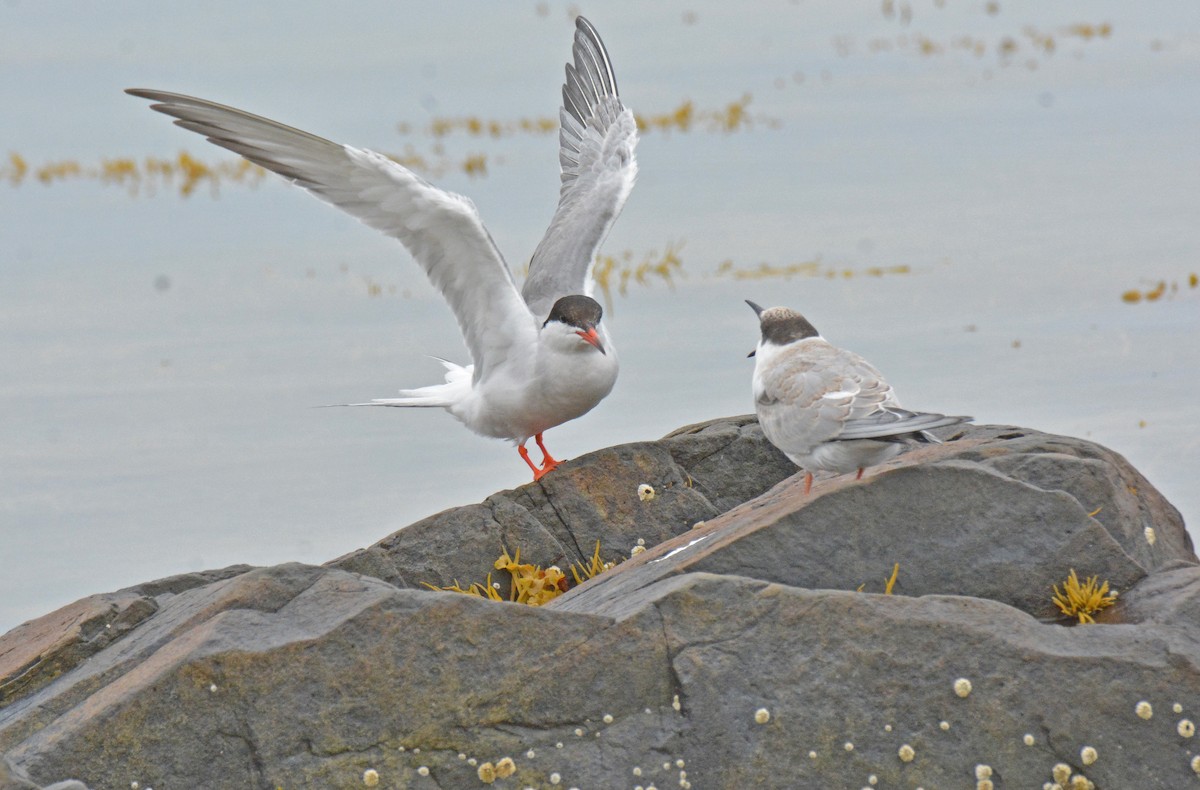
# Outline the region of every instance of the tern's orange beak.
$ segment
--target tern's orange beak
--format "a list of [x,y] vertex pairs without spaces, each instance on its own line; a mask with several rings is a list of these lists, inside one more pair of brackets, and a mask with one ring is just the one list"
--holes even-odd
[[606,353],[604,348],[599,338],[595,327],[589,327],[584,331],[575,332],[585,341],[593,346],[603,354]]

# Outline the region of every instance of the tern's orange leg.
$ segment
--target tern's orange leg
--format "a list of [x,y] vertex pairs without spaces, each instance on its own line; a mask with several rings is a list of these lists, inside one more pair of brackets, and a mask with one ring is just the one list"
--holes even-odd
[[857,472],[856,480],[861,480],[863,476],[864,470],[864,468],[859,468]]
[[539,434],[535,437],[539,447],[543,453],[543,465],[539,468],[531,459],[528,451],[525,447],[524,442],[517,446],[518,452],[521,457],[533,472],[535,481],[540,480],[544,475],[558,466],[560,462],[551,457],[544,447],[541,434]]
[[545,473],[545,470],[538,468],[531,459],[528,451],[522,442],[517,448],[520,456],[530,468],[533,472],[535,481],[539,480],[541,476]]
[[544,445],[541,432],[534,436],[537,445],[543,454],[543,461],[542,472],[543,474],[557,467],[560,462],[551,456]]
[[805,477],[804,495],[807,496],[810,492],[813,481],[813,474],[810,472],[806,472]]

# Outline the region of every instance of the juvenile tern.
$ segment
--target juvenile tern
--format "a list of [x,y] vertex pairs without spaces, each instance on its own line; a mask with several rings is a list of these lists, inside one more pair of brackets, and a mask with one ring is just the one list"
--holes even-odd
[[752,386],[757,416],[766,438],[806,472],[804,494],[810,493],[814,471],[856,472],[860,480],[865,467],[882,463],[902,453],[910,441],[938,442],[925,430],[970,421],[974,418],[901,409],[892,389],[879,371],[859,355],[830,345],[802,315],[782,306],[765,309],[747,300],[760,319],[761,338],[754,352],[755,362]]
[[[444,360],[446,383],[401,391],[398,396],[347,406],[442,407],[477,434],[512,440],[537,479],[558,465],[543,446],[543,432],[586,413],[610,393],[618,373],[616,354],[602,320],[602,306],[592,298],[591,268],[595,253],[617,217],[635,182],[637,129],[633,113],[622,105],[608,54],[594,26],[578,16],[559,112],[561,184],[557,209],[532,259],[521,291],[469,198],[439,189],[380,153],[333,142],[243,111],[193,97],[156,90],[130,89],[125,92],[155,102],[150,108],[175,118],[175,123],[277,174],[401,242],[447,301],[455,315],[473,363],[464,367]],[[541,467],[534,463],[524,445],[532,436],[544,455]]]

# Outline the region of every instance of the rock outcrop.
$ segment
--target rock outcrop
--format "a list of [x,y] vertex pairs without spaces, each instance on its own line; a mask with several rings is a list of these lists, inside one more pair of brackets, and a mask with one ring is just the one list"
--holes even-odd
[[[1099,788],[1179,788],[1200,780],[1200,571],[1179,514],[1122,457],[1092,443],[1015,428],[980,426],[940,433],[944,443],[915,450],[855,481],[850,476],[821,478],[807,498],[791,464],[765,442],[751,417],[685,428],[661,440],[611,448],[574,460],[537,483],[431,517],[324,566],[238,567],[169,579],[83,600],[0,636],[0,788],[342,787],[693,788],[1030,787],[1094,783]],[[628,556],[640,537],[649,548],[542,607],[521,606],[424,588],[482,580],[503,548],[541,565],[582,562],[600,540],[604,557]],[[1121,595],[1089,625],[1073,625],[1050,600],[1071,569],[1109,582]]]

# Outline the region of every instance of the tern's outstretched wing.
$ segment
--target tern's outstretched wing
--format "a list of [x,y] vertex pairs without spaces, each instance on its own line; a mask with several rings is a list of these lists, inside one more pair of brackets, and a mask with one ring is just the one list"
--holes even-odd
[[612,66],[598,33],[585,18],[577,17],[572,64],[567,64],[562,96],[560,143],[561,187],[559,203],[549,227],[532,258],[522,293],[533,314],[543,320],[556,300],[567,294],[591,294],[590,268],[598,248],[617,217],[634,184],[637,170],[634,152],[638,130],[632,112],[621,104]]
[[514,349],[534,343],[538,324],[520,296],[508,268],[472,204],[466,197],[438,189],[382,154],[342,145],[246,112],[193,97],[154,90],[130,89],[126,93],[156,102],[151,108],[176,118],[175,123],[278,174],[377,229],[399,240],[417,261],[452,308],[475,364],[475,380]]

